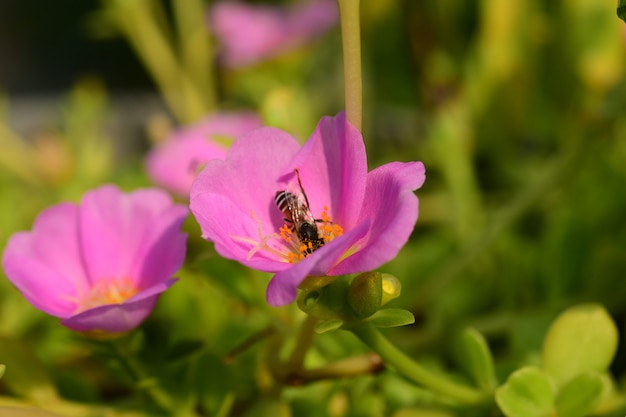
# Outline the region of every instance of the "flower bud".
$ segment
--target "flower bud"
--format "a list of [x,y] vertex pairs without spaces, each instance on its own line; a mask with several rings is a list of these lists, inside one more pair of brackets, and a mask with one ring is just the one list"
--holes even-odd
[[383,285],[382,274],[375,272],[369,272],[361,274],[354,278],[350,286],[348,296],[348,302],[354,314],[360,318],[365,318],[370,316],[376,312],[382,304],[383,294]]
[[308,277],[300,288],[300,293],[297,299],[298,307],[304,312],[321,320],[331,320],[336,319],[343,320],[347,314],[345,302],[348,290],[348,284],[345,278],[339,277]]
[[381,306],[385,305],[390,301],[396,298],[400,295],[401,291],[401,282],[394,276],[390,274],[384,273],[382,275],[382,290],[383,292]]

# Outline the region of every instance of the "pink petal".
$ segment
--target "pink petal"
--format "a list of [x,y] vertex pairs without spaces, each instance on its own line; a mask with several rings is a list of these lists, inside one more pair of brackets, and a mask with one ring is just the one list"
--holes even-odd
[[338,21],[338,9],[336,3],[332,0],[316,0],[303,4],[298,4],[290,8],[272,6],[254,5],[233,1],[221,1],[214,4],[210,10],[210,26],[222,45],[221,60],[226,66],[235,67],[249,65],[268,58],[301,45],[325,32]]
[[82,332],[98,330],[110,333],[120,333],[128,331],[138,326],[151,312],[160,294],[172,285],[176,279],[170,279],[168,281],[147,289],[129,300],[121,304],[110,304],[90,309],[61,321],[61,324],[73,330]]
[[348,274],[369,271],[377,268],[394,258],[410,237],[418,217],[418,197],[412,192],[423,185],[425,178],[425,170],[422,162],[413,162],[405,163],[395,162],[381,166],[368,174],[367,185],[364,203],[360,216],[360,221],[370,220],[372,227],[362,247],[355,253],[336,266],[330,271],[331,275]]
[[291,11],[288,23],[290,27],[289,31],[294,37],[303,41],[307,39],[312,39],[322,34],[337,23],[339,19],[339,10],[336,0],[315,0],[303,4],[299,4]]
[[212,139],[216,136],[225,137],[234,139],[247,132],[262,126],[261,120],[256,114],[249,112],[239,113],[216,113],[191,126],[178,130],[166,141],[151,151],[146,160],[148,174],[155,183],[168,189],[183,197],[188,197],[192,183],[199,169],[208,161],[215,158],[224,159],[227,150],[224,144],[218,143]]
[[365,192],[367,173],[367,161],[364,143],[360,133],[346,121],[345,113],[341,112],[335,117],[323,117],[311,137],[304,145],[284,172],[283,180],[293,180],[295,167],[299,169],[303,187],[310,203],[310,208],[314,216],[319,217],[325,205],[332,209],[331,219],[345,230],[349,230],[356,226]]
[[226,147],[199,137],[189,137],[176,140],[171,140],[164,143],[150,153],[146,160],[148,174],[154,183],[174,192],[179,196],[187,197],[198,169],[209,160],[217,158],[224,159],[226,152]]
[[136,277],[138,290],[142,290],[166,281],[176,273],[182,266],[185,260],[187,235],[181,232],[181,227],[188,214],[188,209],[180,205],[173,205],[154,218],[152,226],[143,237],[143,241],[136,255],[136,259],[141,260],[133,265],[138,269],[131,270],[129,276]]
[[190,208],[200,225],[203,237],[214,242],[218,251],[224,256],[257,267],[262,267],[256,262],[260,260],[264,270],[280,270],[285,266],[273,259],[266,263],[267,257],[260,253],[250,260],[245,260],[252,247],[241,244],[240,239],[259,240],[259,226],[263,235],[275,234],[283,223],[282,215],[274,203],[275,192],[281,189],[277,179],[299,148],[299,144],[287,134],[277,129],[269,128],[261,128],[243,136],[230,148],[225,161],[215,160],[209,161],[192,186],[190,202]]
[[210,140],[217,136],[224,136],[230,138],[235,139],[244,134],[263,126],[262,120],[255,112],[243,111],[241,112],[220,112],[214,113],[189,127],[177,131],[174,135],[176,138],[199,137]]
[[13,235],[7,244],[2,259],[3,268],[7,276],[30,303],[49,314],[60,317],[65,317],[75,310],[78,297],[87,285],[88,281],[83,265],[78,240],[77,220],[78,212],[76,205],[69,203],[62,203],[44,210],[35,220],[32,232],[20,232]]
[[139,190],[129,194],[125,194],[112,185],[106,185],[85,194],[81,203],[79,215],[80,233],[85,264],[90,279],[94,284],[97,280],[111,278],[128,278],[134,280],[138,277],[129,276],[129,272],[138,270],[136,264],[141,260],[136,256],[140,253],[145,242],[144,237],[148,235],[160,213],[165,208],[169,208],[172,204],[171,200],[165,192],[154,189]]
[[296,299],[298,286],[308,276],[329,275],[327,272],[344,256],[346,252],[365,236],[370,226],[369,221],[365,221],[353,229],[318,249],[303,260],[293,265],[289,268],[277,273],[272,279],[268,285],[266,295],[267,302],[273,306],[281,306],[292,302]]

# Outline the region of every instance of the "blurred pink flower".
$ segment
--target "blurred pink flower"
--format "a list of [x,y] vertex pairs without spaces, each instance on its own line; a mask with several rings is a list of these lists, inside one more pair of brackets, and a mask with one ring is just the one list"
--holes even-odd
[[[418,216],[418,200],[414,192],[425,181],[425,169],[421,162],[395,162],[384,165],[368,173],[365,148],[361,134],[346,121],[344,113],[334,117],[324,117],[309,140],[302,146],[285,132],[274,128],[262,128],[246,134],[233,144],[224,160],[211,160],[198,176],[191,189],[190,208],[201,227],[203,238],[213,242],[220,255],[259,270],[276,273],[266,290],[269,304],[277,306],[292,302],[296,298],[298,285],[308,276],[332,276],[370,271],[393,259],[409,238]],[[317,232],[308,242],[297,235],[297,226],[284,219],[291,217],[277,206],[281,190],[298,197],[299,204],[292,201],[292,207],[298,206],[306,212],[304,216]],[[305,203],[304,192],[308,198],[309,206]],[[298,174],[303,186],[298,185]]]
[[296,48],[321,35],[337,23],[339,17],[338,8],[336,0],[314,0],[304,3],[299,3],[285,7],[265,5],[254,5],[236,1],[219,1],[212,6],[209,12],[209,22],[211,28],[221,44],[221,62],[227,67],[239,67],[249,65],[269,58],[291,49]]
[[186,236],[179,228],[189,212],[186,207],[174,204],[164,190],[144,189],[125,194],[113,185],[106,185],[85,194],[80,204],[61,203],[46,209],[35,220],[32,231],[17,232],[9,239],[1,261],[7,277],[33,306],[53,316],[61,318],[61,324],[75,331],[100,331],[110,333],[125,332],[139,325],[153,309],[159,295],[176,281],[172,276],[182,265],[186,250]]
[[147,171],[153,182],[183,197],[188,197],[192,183],[198,171],[208,160],[216,158],[223,159],[226,154],[227,147],[212,139],[219,136],[235,139],[244,133],[262,126],[261,119],[253,112],[241,112],[239,113],[216,113],[195,124],[176,131],[165,141],[153,149],[147,157],[146,161]]

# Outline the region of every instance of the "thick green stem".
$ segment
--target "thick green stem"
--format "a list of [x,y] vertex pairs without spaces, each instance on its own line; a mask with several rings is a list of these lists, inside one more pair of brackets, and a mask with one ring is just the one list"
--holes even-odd
[[363,323],[349,328],[355,335],[375,352],[383,358],[386,363],[391,365],[400,373],[412,381],[443,395],[462,403],[470,404],[479,402],[483,399],[483,395],[479,391],[457,383],[440,374],[435,373],[422,366],[400,351],[391,343],[373,326],[369,324]]
[[384,365],[381,358],[374,353],[367,354],[340,360],[329,364],[319,368],[311,369],[303,369],[291,376],[291,382],[297,385],[302,385],[326,379],[336,379],[366,375],[370,375],[378,372],[384,369]]
[[296,372],[302,369],[306,354],[313,342],[315,333],[315,326],[318,321],[318,319],[308,314],[301,328],[300,332],[296,341],[296,345],[293,350],[286,364],[287,369],[291,372]]
[[345,91],[345,101],[347,118],[350,123],[360,131],[362,123],[362,86],[361,63],[360,26],[359,12],[360,8],[360,0],[338,0],[340,12],[344,67]]

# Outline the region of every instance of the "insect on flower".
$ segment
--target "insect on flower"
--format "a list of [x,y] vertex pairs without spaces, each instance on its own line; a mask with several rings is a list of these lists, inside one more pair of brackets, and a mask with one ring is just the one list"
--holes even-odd
[[320,235],[316,222],[324,222],[314,218],[311,212],[309,202],[301,182],[298,169],[295,170],[302,197],[285,190],[277,191],[275,195],[275,203],[284,215],[285,222],[289,224],[289,229],[296,234],[297,238],[303,246],[301,251],[304,256],[311,254],[315,250],[324,245],[325,241]]

